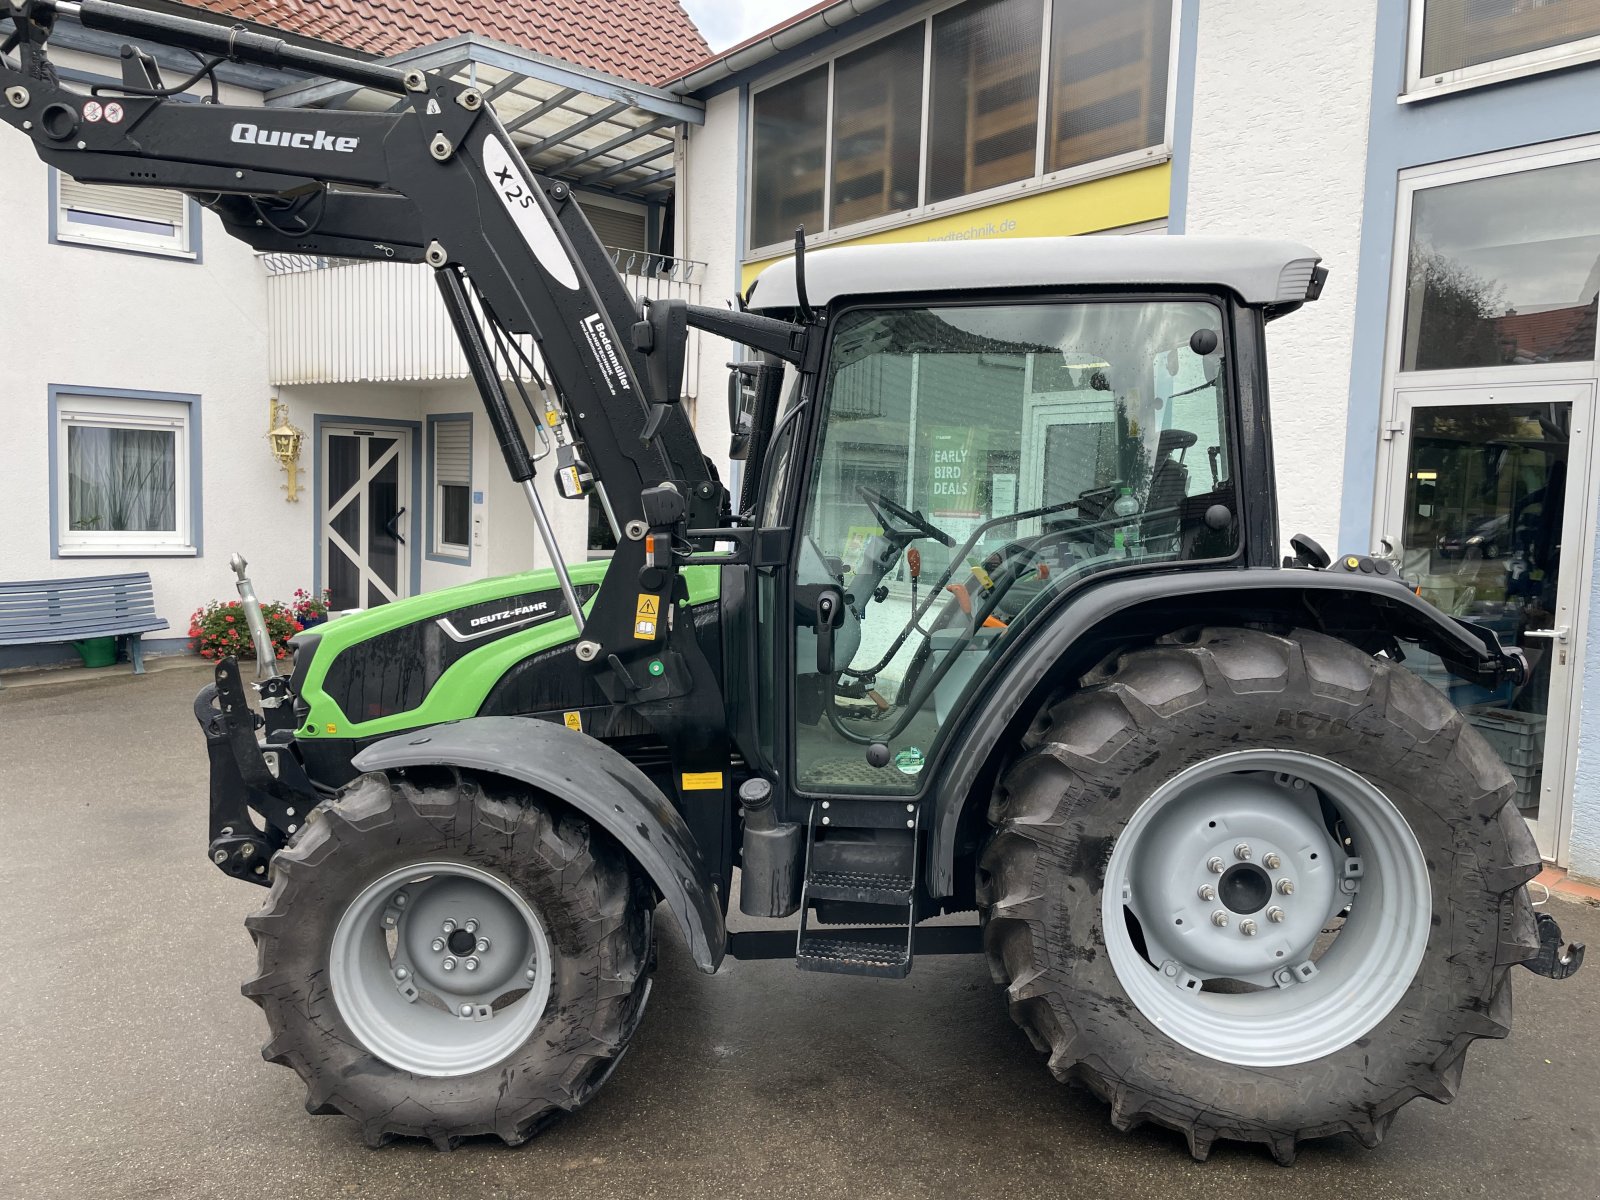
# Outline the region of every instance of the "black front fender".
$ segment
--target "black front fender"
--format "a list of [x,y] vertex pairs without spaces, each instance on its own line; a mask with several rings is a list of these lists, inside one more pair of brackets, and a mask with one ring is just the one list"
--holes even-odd
[[352,761],[361,772],[380,772],[415,766],[446,765],[505,776],[544,791],[576,809],[615,838],[648,876],[676,916],[698,968],[712,974],[725,956],[726,930],[708,870],[686,824],[661,791],[634,765],[603,742],[553,723],[517,717],[479,717],[396,736],[364,749]]
[[1374,653],[1397,642],[1411,642],[1440,657],[1454,674],[1490,686],[1506,679],[1523,682],[1528,666],[1519,650],[1502,647],[1492,630],[1443,614],[1392,578],[1332,571],[1257,568],[1183,571],[1108,579],[1063,596],[1005,651],[942,740],[942,758],[932,772],[940,780],[928,849],[926,877],[931,895],[954,894],[954,867],[962,825],[970,803],[987,802],[973,792],[1018,734],[1017,724],[1027,720],[1050,692],[1070,682],[1114,650],[1188,626],[1270,621],[1322,631]]

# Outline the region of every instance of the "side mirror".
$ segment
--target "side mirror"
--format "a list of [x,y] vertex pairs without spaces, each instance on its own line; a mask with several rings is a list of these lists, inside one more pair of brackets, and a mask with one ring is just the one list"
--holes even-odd
[[[729,456],[734,461],[746,461],[751,455],[757,426],[762,423],[764,399],[769,402],[766,407],[775,410],[778,392],[782,385],[783,371],[781,366],[762,362],[750,361],[729,363],[728,400],[729,429],[731,434]],[[770,415],[765,422],[770,424]]]

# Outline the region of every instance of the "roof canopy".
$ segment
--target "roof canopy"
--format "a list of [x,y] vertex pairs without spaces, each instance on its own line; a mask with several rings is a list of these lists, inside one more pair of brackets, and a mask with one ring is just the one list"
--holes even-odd
[[[1179,235],[1158,237],[1096,236],[845,246],[810,251],[805,257],[809,303],[822,306],[840,297],[992,289],[1123,285],[1228,288],[1252,305],[1298,305],[1310,299],[1317,252],[1299,243],[1280,240]],[[787,259],[765,270],[751,287],[750,306],[760,309],[792,308],[797,305],[793,259]]]
[[[580,187],[635,200],[655,201],[670,197],[674,185],[676,130],[682,124],[703,124],[704,104],[654,88],[471,33],[388,57],[386,64],[441,72],[483,90],[534,170]],[[268,106],[345,108],[369,111],[395,110],[407,103],[388,94],[328,80],[309,80],[282,88],[268,95]]]

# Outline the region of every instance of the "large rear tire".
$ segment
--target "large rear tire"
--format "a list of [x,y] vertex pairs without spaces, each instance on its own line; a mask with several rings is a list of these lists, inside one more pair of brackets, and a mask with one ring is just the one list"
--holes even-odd
[[1540,868],[1536,845],[1515,806],[1505,765],[1439,693],[1398,666],[1319,633],[1209,629],[1118,655],[1038,714],[990,806],[995,832],[980,861],[978,892],[992,974],[1008,987],[1011,1012],[1062,1081],[1080,1081],[1110,1103],[1112,1124],[1126,1131],[1148,1120],[1182,1132],[1199,1160],[1219,1137],[1264,1143],[1287,1166],[1301,1141],[1346,1132],[1375,1147],[1402,1105],[1421,1095],[1445,1104],[1456,1096],[1469,1043],[1510,1032],[1510,968],[1537,952],[1534,920],[1524,885]]
[[296,1071],[307,1086],[307,1111],[350,1115],[373,1146],[398,1136],[425,1138],[447,1150],[463,1137],[486,1134],[519,1144],[555,1115],[583,1105],[608,1077],[641,1019],[648,994],[652,898],[618,847],[577,815],[536,797],[437,771],[427,787],[370,774],[312,812],[293,843],[273,859],[273,884],[262,910],[246,920],[257,947],[259,972],[242,989],[266,1014],[270,1034],[262,1056]]

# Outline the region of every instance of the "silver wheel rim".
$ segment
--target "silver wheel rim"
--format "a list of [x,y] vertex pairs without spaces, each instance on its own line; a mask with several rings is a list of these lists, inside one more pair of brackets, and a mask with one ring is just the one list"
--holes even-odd
[[[1190,767],[1157,789],[1134,814],[1115,844],[1107,869],[1102,915],[1107,953],[1117,977],[1142,1014],[1175,1041],[1206,1057],[1242,1066],[1269,1067],[1309,1062],[1350,1045],[1382,1021],[1406,993],[1423,959],[1431,922],[1431,894],[1426,860],[1406,820],[1384,794],[1361,776],[1331,761],[1297,751],[1254,750],[1223,755]],[[1343,838],[1329,831],[1323,804],[1335,811]]]
[[504,1060],[532,1035],[547,1007],[551,986],[550,942],[538,915],[516,889],[487,871],[459,862],[425,862],[394,871],[368,885],[347,908],[336,927],[330,951],[329,982],[340,1016],[368,1052],[394,1067],[421,1075],[449,1077],[471,1074]]

